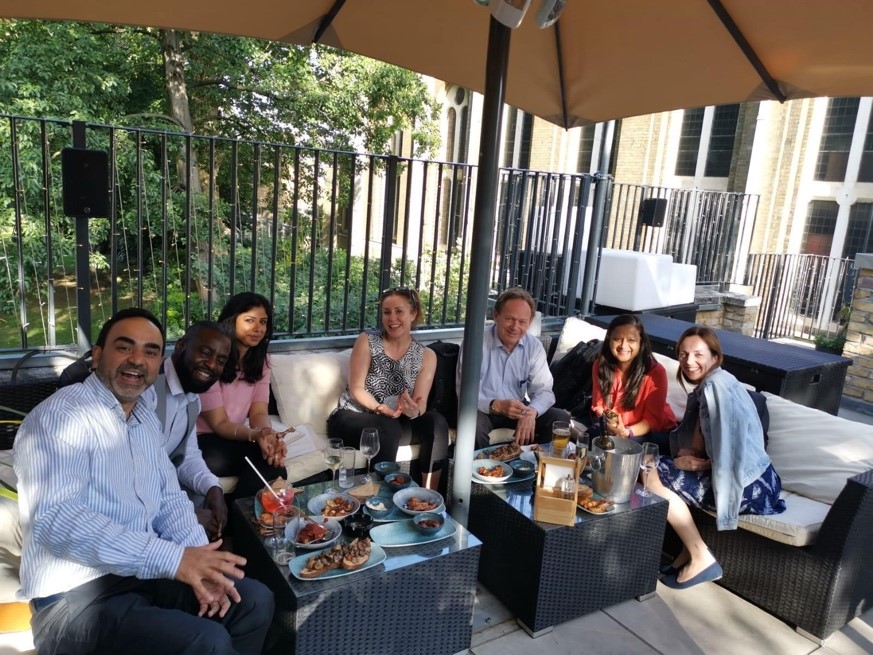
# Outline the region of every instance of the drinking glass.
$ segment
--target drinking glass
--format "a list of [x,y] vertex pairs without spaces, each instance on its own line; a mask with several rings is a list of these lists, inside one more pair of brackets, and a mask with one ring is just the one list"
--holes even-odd
[[361,453],[367,458],[367,473],[364,479],[365,484],[373,482],[373,478],[370,473],[370,469],[371,459],[377,455],[380,448],[378,430],[374,428],[367,428],[362,431],[360,445]]
[[588,433],[583,431],[578,434],[576,442],[576,459],[581,462],[581,467],[584,469],[590,445],[590,437]]
[[332,472],[332,484],[328,489],[328,493],[334,494],[341,493],[336,485],[336,479],[337,471],[342,463],[341,449],[344,445],[342,439],[329,439],[329,445],[322,450],[325,464]]
[[643,472],[644,487],[637,492],[640,496],[647,497],[653,496],[647,488],[647,480],[649,473],[656,469],[659,457],[659,449],[657,444],[653,443],[644,443],[642,446],[642,454],[640,462],[640,467]]
[[565,451],[569,443],[571,432],[570,423],[566,421],[555,421],[552,425],[551,452],[551,456],[560,458],[565,456]]

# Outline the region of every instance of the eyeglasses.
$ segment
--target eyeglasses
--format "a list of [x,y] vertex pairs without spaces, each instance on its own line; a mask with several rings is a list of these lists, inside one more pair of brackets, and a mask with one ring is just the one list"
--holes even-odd
[[410,301],[415,310],[417,307],[417,299],[414,291],[408,287],[392,287],[381,290],[380,301],[387,296],[398,294],[406,296]]

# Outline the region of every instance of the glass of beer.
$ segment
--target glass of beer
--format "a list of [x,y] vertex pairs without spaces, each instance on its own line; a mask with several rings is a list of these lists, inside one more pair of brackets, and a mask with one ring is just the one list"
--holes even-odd
[[569,421],[556,421],[552,423],[551,456],[563,458],[566,454],[566,450],[570,440],[571,430]]

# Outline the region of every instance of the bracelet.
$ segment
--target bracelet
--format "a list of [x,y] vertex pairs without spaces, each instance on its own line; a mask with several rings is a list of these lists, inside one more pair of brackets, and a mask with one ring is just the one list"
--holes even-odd
[[417,409],[417,414],[414,416],[410,417],[409,416],[410,420],[414,420],[420,417],[421,415],[421,410],[419,409]]

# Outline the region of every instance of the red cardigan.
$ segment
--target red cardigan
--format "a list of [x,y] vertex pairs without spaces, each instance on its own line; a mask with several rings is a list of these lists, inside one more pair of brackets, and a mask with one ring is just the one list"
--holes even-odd
[[[671,430],[678,424],[673,410],[666,402],[668,387],[667,374],[663,365],[654,360],[653,365],[644,377],[637,398],[636,406],[631,410],[624,410],[619,408],[621,402],[613,402],[614,408],[620,413],[623,424],[627,427],[632,426],[643,420],[648,422],[651,432],[663,432]],[[600,390],[598,376],[598,362],[595,362],[592,369],[593,382],[592,389],[592,409],[597,412],[605,411],[607,407]],[[619,400],[623,392],[623,383],[620,372],[616,371],[613,381],[612,395],[618,390]]]

